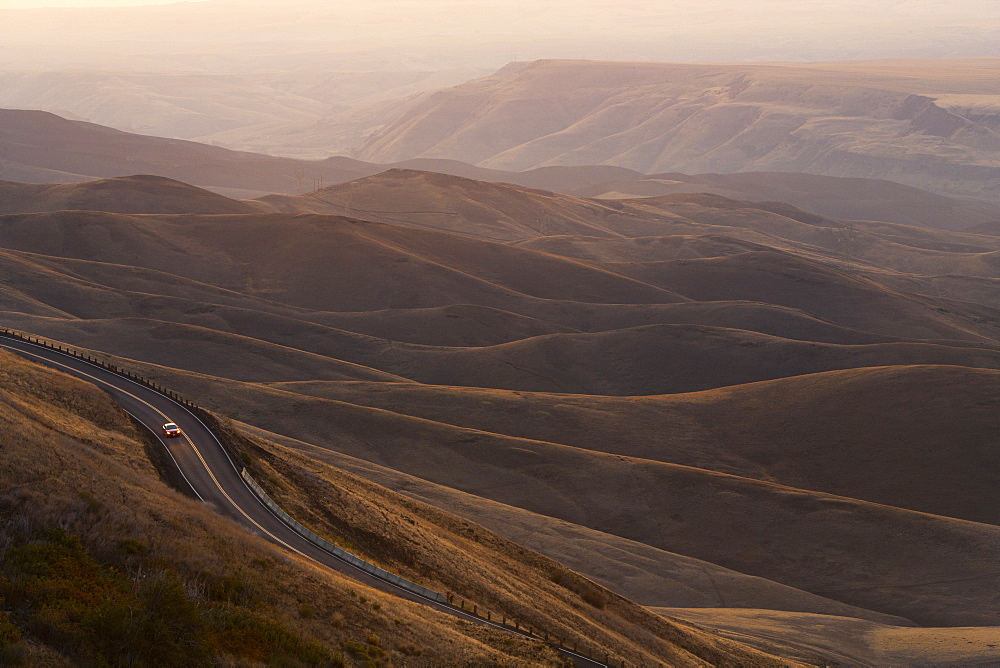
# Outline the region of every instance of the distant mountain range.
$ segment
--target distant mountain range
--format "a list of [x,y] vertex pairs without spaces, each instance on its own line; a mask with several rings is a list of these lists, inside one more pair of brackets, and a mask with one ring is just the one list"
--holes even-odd
[[[649,175],[617,166],[555,166],[515,172],[488,169],[457,161],[424,158],[384,164],[370,163],[344,157],[310,161],[241,152],[195,142],[134,134],[83,122],[67,120],[44,111],[0,110],[0,176],[9,181],[58,184],[145,174],[171,178],[239,198],[257,197],[272,193],[297,194],[318,190],[323,185],[345,183],[395,168],[415,169],[588,197],[609,198],[644,197],[687,192],[708,192],[748,201],[776,200],[838,218],[885,221],[932,228],[958,230],[1000,222],[1000,204],[945,196],[883,180],[833,177],[779,172],[687,175],[677,173]],[[339,210],[333,190],[289,206],[300,209],[353,214],[365,208],[363,185],[357,184],[342,191]],[[47,206],[48,197],[69,197],[64,186],[39,197],[34,191],[23,200],[0,202],[0,209],[13,210],[22,207],[88,208],[67,199]],[[105,210],[139,212],[124,201],[89,206]],[[126,188],[133,194],[141,183],[133,182]],[[171,212],[170,207],[141,212]],[[110,182],[100,188],[115,189]]]
[[969,82],[964,69],[948,70],[948,60],[917,75],[910,66],[896,72],[892,63],[869,70],[849,63],[829,66],[665,64],[550,60],[509,65],[494,75],[421,97],[406,106],[395,120],[370,136],[353,154],[364,161],[390,162],[423,157],[456,159],[495,169],[520,170],[552,165],[609,164],[646,172],[709,172],[782,171],[886,179],[943,193],[1000,200],[1000,132],[993,116],[944,108],[922,91],[978,93],[996,102],[997,76]]

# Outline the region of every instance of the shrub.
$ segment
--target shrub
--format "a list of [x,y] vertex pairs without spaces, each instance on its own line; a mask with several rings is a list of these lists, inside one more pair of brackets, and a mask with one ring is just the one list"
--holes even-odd
[[80,498],[84,501],[89,511],[96,513],[103,507],[103,504],[87,491],[81,491],[79,494]]
[[125,538],[120,541],[120,546],[123,552],[128,555],[133,556],[141,554],[146,551],[147,547],[145,543],[140,540],[133,538]]
[[162,573],[138,585],[116,570],[104,568],[93,559],[75,536],[58,530],[45,533],[39,542],[10,548],[2,563],[4,594],[18,603],[15,612],[39,638],[83,659],[84,663],[123,665],[142,663],[169,666],[203,666],[209,664],[210,654],[206,625],[200,616],[197,604],[187,598],[182,585],[172,573]]
[[238,575],[228,575],[221,579],[214,579],[208,583],[207,591],[209,598],[215,601],[226,602],[237,604],[250,605],[256,603],[256,595],[248,580]]
[[583,592],[582,596],[581,596],[584,601],[595,608],[602,609],[605,607],[606,603],[604,596],[599,593],[598,591],[588,590]]
[[231,604],[217,604],[210,609],[208,615],[212,629],[213,640],[217,650],[249,661],[269,663],[278,656],[286,661],[293,658],[307,665],[323,665],[333,660],[325,648],[313,641],[302,639],[279,622]]
[[6,612],[0,612],[0,648],[4,648],[16,644],[21,638],[21,634]]
[[[210,593],[221,602],[201,604],[189,597],[177,575],[168,569],[155,572],[137,583],[115,569],[103,567],[87,552],[77,537],[58,530],[44,533],[35,543],[12,546],[0,562],[0,596],[15,603],[14,619],[24,619],[24,626],[41,640],[52,645],[86,665],[150,665],[176,667],[211,666],[214,654],[221,652],[240,659],[239,663],[264,663],[274,665],[343,665],[343,660],[332,656],[317,642],[302,638],[279,622],[241,607],[232,601],[250,598],[249,587],[236,575],[210,584]],[[17,645],[19,632],[5,613],[0,613],[0,649]],[[0,664],[16,663],[13,649],[0,657]],[[120,545],[127,550],[143,544],[135,539],[124,539]]]
[[29,654],[28,649],[28,645],[23,641],[18,642],[7,646],[0,647],[0,666],[6,666],[23,665],[27,663]]
[[550,580],[555,583],[580,596],[583,601],[592,606],[599,609],[603,609],[607,603],[602,593],[586,581],[565,570],[555,570],[550,575]]
[[397,651],[408,656],[421,656],[423,653],[423,648],[414,644],[405,643],[397,646]]
[[148,579],[142,585],[138,596],[142,602],[141,615],[137,621],[136,651],[141,662],[153,665],[203,665],[212,657],[208,625],[198,604],[187,596],[183,585],[174,574],[170,573]]

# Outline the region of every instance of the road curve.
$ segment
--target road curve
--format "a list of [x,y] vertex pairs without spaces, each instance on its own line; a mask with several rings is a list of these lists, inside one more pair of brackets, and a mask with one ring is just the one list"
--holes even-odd
[[[0,334],[0,347],[96,385],[107,392],[135,419],[150,429],[167,451],[194,494],[219,512],[230,517],[251,531],[289,550],[368,585],[474,623],[491,626],[527,637],[532,636],[420,595],[373,576],[365,571],[344,561],[310,541],[289,526],[270,510],[248,486],[214,433],[184,405],[145,385],[94,363],[45,346]],[[563,648],[558,649],[580,666],[604,666],[608,665]],[[167,438],[162,435],[161,425],[173,421],[183,429],[182,437]]]

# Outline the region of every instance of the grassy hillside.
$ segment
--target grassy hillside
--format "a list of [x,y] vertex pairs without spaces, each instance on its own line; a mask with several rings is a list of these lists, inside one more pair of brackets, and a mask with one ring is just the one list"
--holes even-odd
[[[994,444],[1000,324],[996,237],[831,218],[776,202],[753,203],[697,193],[603,202],[402,169],[354,183],[379,222],[329,215],[337,207],[357,207],[350,184],[279,202],[289,210],[242,214],[124,214],[90,211],[17,212],[0,217],[0,313],[3,323],[105,354],[235,421],[260,440],[241,441],[267,489],[318,531],[348,542],[371,559],[435,586],[462,593],[483,608],[532,620],[559,618],[551,634],[596,639],[623,657],[705,656],[618,595],[661,608],[735,607],[845,616],[885,624],[996,625],[996,529]],[[537,237],[539,216],[566,233]],[[565,578],[557,568],[577,569],[585,579]],[[413,539],[387,543],[386,531]],[[501,584],[485,588],[477,572]],[[445,566],[472,563],[469,573]],[[517,598],[527,590],[538,607]]]
[[[159,444],[140,431],[110,399],[95,388],[4,353],[0,382],[5,426],[0,484],[3,494],[5,548],[0,556],[0,589],[9,610],[1,620],[6,660],[36,663],[62,656],[71,661],[205,665],[214,660],[280,662],[290,665],[369,665],[412,661],[536,665],[563,663],[545,646],[472,625],[373,590],[272,547],[160,482],[155,466],[163,459]],[[271,444],[226,432],[245,447],[252,467],[288,508],[369,557],[433,586],[448,586],[470,600],[581,644],[585,640],[620,657],[676,662],[778,665],[773,658],[686,626],[669,623],[555,563],[472,524],[330,468],[309,473],[302,460]]]
[[[826,469],[845,493],[858,497],[881,494],[884,503],[935,503],[941,512],[988,511],[994,476],[981,447],[948,464],[948,480],[959,480],[969,490],[959,499],[943,486],[935,462],[948,461],[953,439],[931,411],[926,422],[937,430],[941,459],[907,458],[910,441],[904,430],[880,452],[865,430],[869,414],[858,412],[849,423],[842,408],[831,403],[828,420],[843,423],[835,430],[820,418],[815,431],[774,442],[773,438],[803,414],[823,416],[825,392],[851,397],[854,384],[882,397],[909,384],[913,401],[925,387],[926,369],[912,374],[839,372],[748,386],[739,402],[731,402],[729,390],[654,398],[600,398],[483,391],[464,398],[464,416],[447,418],[443,408],[420,408],[417,400],[393,396],[391,388],[344,388],[341,400],[323,399],[287,389],[231,382],[142,365],[142,372],[239,419],[293,440],[287,443],[314,458],[370,476],[379,467],[409,474],[426,481],[661,550],[689,556],[862,608],[934,625],[995,624],[995,592],[982,584],[998,577],[994,555],[998,527],[793,486],[784,481],[816,484]],[[729,444],[729,431],[745,433],[750,425],[738,409],[745,400],[748,413],[765,417],[754,397],[786,396],[791,402],[800,390],[817,401],[784,414],[780,403],[760,427],[759,453],[743,452]],[[987,407],[971,407],[966,426],[988,442],[996,414]],[[996,374],[962,380],[961,369],[941,368],[939,382],[993,384]],[[902,399],[876,437],[910,421],[909,404]],[[801,439],[809,439],[811,457],[793,458],[802,468],[774,464],[803,447]],[[374,398],[385,389],[385,409],[353,404],[367,389]],[[462,389],[439,388],[456,400],[455,414],[463,413]],[[858,456],[842,450],[841,435],[849,442],[856,433]],[[444,498],[444,507],[462,512],[462,504]],[[887,484],[881,473],[889,469],[899,484]],[[404,492],[413,486],[403,478],[394,483]],[[612,584],[625,574],[605,574]],[[869,470],[854,466],[861,456]]]
[[659,612],[668,618],[688,620],[783,656],[804,658],[820,655],[844,665],[990,665],[1000,660],[1000,645],[996,643],[1000,627],[912,628],[863,621],[847,617],[754,610],[739,611],[733,610],[660,608]]
[[174,665],[207,665],[215,659],[233,662],[284,662],[289,665],[354,665],[361,655],[407,661],[407,656],[505,663],[561,663],[553,654],[533,643],[525,643],[465,625],[371,589],[283,553],[161,482],[154,465],[163,454],[108,397],[95,388],[4,354],[0,386],[4,404],[3,466],[0,470],[0,487],[3,491],[4,547],[0,563],[0,589],[5,602],[5,661],[37,664],[73,662],[114,664],[164,662]]

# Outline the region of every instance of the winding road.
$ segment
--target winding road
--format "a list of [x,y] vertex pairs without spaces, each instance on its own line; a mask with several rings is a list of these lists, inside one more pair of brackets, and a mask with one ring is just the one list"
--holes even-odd
[[[96,385],[107,392],[137,421],[149,428],[167,451],[194,495],[255,533],[290,551],[337,571],[365,584],[477,624],[488,625],[527,637],[531,635],[497,623],[491,622],[457,608],[417,594],[374,576],[327,551],[298,533],[271,511],[249,487],[214,433],[184,405],[145,385],[94,363],[45,346],[0,334],[0,347]],[[580,666],[607,666],[602,663],[563,648],[558,649]],[[176,422],[183,430],[181,437],[167,438],[162,435],[161,424]]]

